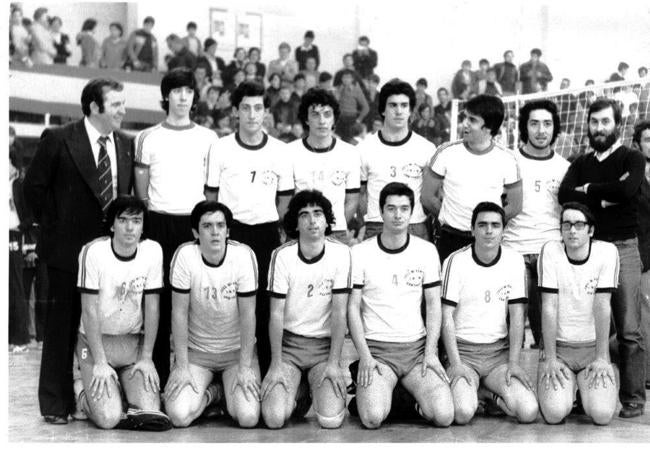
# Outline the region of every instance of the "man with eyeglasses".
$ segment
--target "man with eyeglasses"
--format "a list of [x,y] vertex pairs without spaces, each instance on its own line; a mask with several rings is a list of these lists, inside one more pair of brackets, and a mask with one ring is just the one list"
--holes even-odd
[[594,218],[587,206],[574,202],[563,204],[561,215],[561,241],[548,241],[541,250],[538,265],[542,298],[542,332],[544,340],[544,348],[540,354],[537,389],[541,412],[546,422],[550,424],[560,423],[571,412],[576,386],[579,391],[585,412],[597,425],[607,425],[613,417],[617,403],[617,383],[613,366],[609,357],[609,327],[611,314],[610,299],[618,284],[618,249],[611,243],[592,239],[594,232]]

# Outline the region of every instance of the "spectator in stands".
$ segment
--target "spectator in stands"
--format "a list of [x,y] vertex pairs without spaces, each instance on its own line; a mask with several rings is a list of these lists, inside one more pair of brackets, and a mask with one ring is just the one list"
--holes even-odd
[[213,85],[207,87],[205,99],[198,102],[195,113],[196,117],[211,118],[213,127],[217,122],[218,104],[220,92],[220,88]]
[[200,65],[196,64],[193,73],[196,84],[196,88],[199,94],[199,97],[201,101],[205,100],[207,95],[207,91],[212,85],[211,81],[207,76],[207,69],[205,65]]
[[377,52],[369,47],[369,38],[366,36],[360,36],[358,42],[358,47],[352,52],[352,56],[355,70],[366,83],[372,74],[374,74],[374,70],[378,63],[378,57]]
[[128,56],[126,66],[127,69],[137,71],[148,72],[157,71],[158,59],[158,44],[156,39],[152,32],[155,22],[154,17],[148,16],[143,20],[143,27],[132,32],[127,42],[127,52]]
[[101,56],[99,62],[100,68],[115,69],[122,69],[126,62],[127,55],[126,51],[127,47],[127,43],[123,36],[123,28],[121,24],[117,22],[114,22],[109,25],[109,36],[103,40],[101,48]]
[[23,11],[18,7],[13,4],[11,8],[10,25],[10,47],[11,63],[19,65],[31,66],[32,62],[29,56],[30,52],[31,35],[27,29],[23,24]]
[[437,130],[436,124],[432,114],[432,107],[426,103],[422,103],[417,107],[418,115],[412,125],[412,130],[432,143],[440,142],[440,136]]
[[196,66],[196,57],[188,50],[183,41],[177,34],[170,34],[167,38],[173,53],[172,57],[168,60],[167,65],[168,71],[181,67],[192,69]]
[[417,80],[416,85],[415,93],[416,99],[416,103],[414,108],[415,114],[416,114],[412,120],[415,121],[419,116],[419,107],[423,104],[428,105],[431,109],[429,113],[430,117],[432,117],[433,107],[433,100],[431,96],[426,93],[428,86],[428,82],[426,78],[422,77]]
[[474,82],[471,89],[471,94],[479,94],[479,83],[487,79],[487,73],[490,66],[489,62],[486,58],[479,59],[479,68],[475,73]]
[[629,65],[625,62],[620,62],[617,68],[617,72],[615,72],[610,75],[609,82],[613,82],[625,80],[625,76],[629,68]]
[[643,78],[647,77],[648,73],[648,68],[644,66],[642,66],[638,68],[638,74],[639,78]]
[[218,45],[217,41],[212,38],[206,38],[204,42],[204,49],[202,54],[197,59],[197,65],[202,65],[206,67],[207,71],[207,76],[211,81],[213,85],[223,86],[221,75],[226,67],[224,60],[220,57],[216,56],[216,53]]
[[461,65],[461,69],[457,71],[453,79],[451,89],[453,98],[466,100],[469,98],[470,90],[474,83],[476,77],[471,70],[471,62],[468,60],[464,60]]
[[332,74],[326,71],[324,71],[319,74],[318,83],[318,87],[329,92],[330,93],[334,94],[335,90],[333,86],[333,78]]
[[76,37],[76,43],[81,49],[81,59],[79,65],[94,68],[99,67],[100,49],[100,45],[94,35],[97,22],[94,18],[88,18],[83,23],[81,31]]
[[271,73],[268,79],[269,84],[266,90],[266,94],[265,95],[268,100],[267,104],[270,110],[275,105],[279,98],[279,94],[282,81],[281,77],[279,73]]
[[200,39],[196,36],[197,28],[197,24],[191,20],[186,27],[187,35],[182,38],[184,44],[190,53],[197,57],[201,54],[201,43]]
[[239,70],[243,70],[245,65],[247,61],[247,53],[243,47],[237,47],[234,52],[233,56],[233,60],[229,63],[222,74],[223,85],[227,87],[233,85],[234,81],[235,75]]
[[519,70],[521,85],[522,83],[522,94],[534,93],[547,90],[548,82],[552,81],[553,77],[547,65],[540,61],[542,53],[540,49],[534,47],[530,52],[530,60],[520,66]]
[[447,113],[451,113],[451,101],[449,95],[449,91],[444,87],[440,87],[437,91],[437,96],[439,103],[434,108],[434,115],[444,115]]
[[478,94],[484,94],[496,96],[502,96],[503,94],[502,88],[497,79],[497,74],[495,68],[488,68],[486,74],[486,78],[478,81]]
[[292,125],[297,122],[298,105],[300,104],[292,100],[292,88],[290,84],[284,82],[281,87],[279,93],[279,98],[271,109],[271,112],[274,118],[275,126],[280,136],[291,133]]
[[263,84],[263,78],[257,74],[257,67],[254,62],[248,61],[244,67],[245,81],[255,81]]
[[363,88],[363,81],[361,77],[354,67],[354,61],[351,53],[345,53],[342,59],[343,64],[343,68],[339,70],[335,73],[334,78],[333,85],[337,88],[341,85],[342,81],[342,77],[343,73],[347,70],[352,72],[355,81]]
[[439,131],[441,143],[449,141],[450,137],[451,120],[451,101],[449,96],[449,92],[446,88],[442,87],[437,90],[437,96],[439,104],[434,107],[434,119],[437,125]]
[[504,61],[494,65],[497,77],[497,81],[501,86],[503,92],[503,96],[507,96],[515,94],[517,91],[517,85],[519,81],[519,73],[516,65],[512,63],[514,56],[513,50],[508,50],[503,53]]
[[279,58],[271,61],[268,66],[268,71],[270,74],[275,73],[279,73],[283,81],[292,83],[294,78],[298,72],[298,63],[290,58],[291,48],[289,44],[285,42],[283,42],[278,46]]
[[299,104],[301,99],[303,95],[307,90],[306,85],[306,81],[304,76],[301,72],[294,77],[293,85],[293,89],[292,100],[297,104]]
[[364,121],[367,132],[373,132],[373,124],[375,120],[380,120],[383,126],[383,121],[378,109],[378,97],[379,93],[378,88],[381,79],[376,74],[372,74],[368,80],[368,84],[366,93],[366,97],[368,101],[369,112]]
[[71,54],[70,43],[70,39],[68,35],[61,32],[62,22],[61,18],[57,16],[53,16],[49,21],[50,30],[56,51],[56,55],[54,58],[54,63],[63,64],[67,64],[67,59]]
[[317,46],[313,43],[315,36],[313,31],[309,30],[305,32],[303,44],[295,49],[295,60],[297,61],[299,70],[306,70],[307,57],[314,57],[316,61],[316,68],[317,70],[320,64],[320,59],[319,50]]
[[251,47],[248,52],[248,60],[255,65],[256,69],[256,74],[260,82],[264,80],[266,73],[266,68],[265,64],[260,61],[261,55],[261,50],[257,47]]
[[226,112],[220,111],[217,115],[217,121],[215,130],[219,138],[232,134],[234,132],[231,120],[231,116]]
[[268,135],[277,139],[279,138],[279,132],[275,127],[273,115],[267,111],[265,114],[263,122],[263,129]]
[[31,55],[31,61],[37,65],[48,65],[52,64],[57,53],[49,29],[48,14],[48,8],[40,7],[35,10],[33,17],[34,19],[31,30],[31,44],[32,48]]
[[316,59],[310,55],[306,60],[305,69],[300,72],[305,76],[305,82],[307,90],[314,87],[318,84],[320,72],[316,68]]
[[342,76],[342,84],[338,87],[336,95],[339,103],[340,115],[335,128],[335,133],[343,140],[347,142],[351,140],[354,136],[352,128],[356,123],[362,123],[369,111],[368,103],[361,89],[355,80],[353,73],[349,70],[345,70]]

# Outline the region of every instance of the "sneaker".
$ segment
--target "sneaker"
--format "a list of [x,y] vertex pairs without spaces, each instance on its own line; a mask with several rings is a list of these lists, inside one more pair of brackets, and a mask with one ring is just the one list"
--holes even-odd
[[75,379],[73,383],[73,388],[75,396],[75,412],[70,416],[75,420],[88,420],[88,416],[82,406],[82,402],[86,399],[86,394],[83,388],[83,383],[81,379]]
[[619,417],[624,418],[631,418],[638,417],[644,414],[645,403],[624,403],[619,413]]
[[47,423],[55,425],[61,425],[68,424],[68,421],[67,416],[47,415],[43,415],[44,419]]
[[359,417],[356,401],[356,397],[352,397],[348,405],[348,410],[351,416]]
[[221,382],[216,383],[212,382],[208,387],[205,392],[208,397],[208,401],[206,407],[201,415],[201,416],[209,419],[221,417],[221,416],[225,415],[225,396]]
[[309,410],[312,404],[312,398],[310,392],[309,384],[306,375],[302,375],[301,381],[298,387],[296,398],[296,405],[291,417],[304,418]]
[[12,350],[11,349],[12,354],[20,354],[29,352],[29,349],[26,344],[24,345],[15,345]]
[[580,392],[578,389],[576,392],[576,398],[573,404],[572,409],[570,413],[576,415],[585,415],[585,411],[583,407]]
[[349,370],[352,381],[351,382],[347,387],[347,393],[353,395],[357,394],[356,393],[356,383],[358,371],[359,362],[360,361],[356,360],[349,365]]
[[159,411],[151,410],[142,410],[131,406],[126,413],[126,418],[121,420],[119,424],[115,428],[119,429],[145,431],[165,431],[171,429],[172,426],[171,421],[167,415]]

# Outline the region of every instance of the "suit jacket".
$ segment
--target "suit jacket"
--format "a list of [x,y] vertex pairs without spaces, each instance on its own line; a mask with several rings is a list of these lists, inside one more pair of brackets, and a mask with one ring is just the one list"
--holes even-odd
[[[24,182],[24,192],[25,198],[41,228],[41,237],[37,251],[40,258],[46,262],[48,266],[75,273],[78,266],[78,254],[84,244],[104,234],[103,224],[104,215],[101,207],[99,177],[90,142],[82,119],[57,128],[47,129],[43,132],[36,153],[28,170]],[[121,133],[114,132],[117,164],[117,195],[129,194],[133,186],[133,141]]]

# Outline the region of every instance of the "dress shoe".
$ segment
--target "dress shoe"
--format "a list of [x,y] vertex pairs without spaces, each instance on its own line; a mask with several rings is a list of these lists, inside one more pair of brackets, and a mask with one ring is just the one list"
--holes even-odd
[[645,403],[624,403],[621,410],[619,413],[619,417],[624,418],[632,418],[637,417],[643,415],[644,411]]

